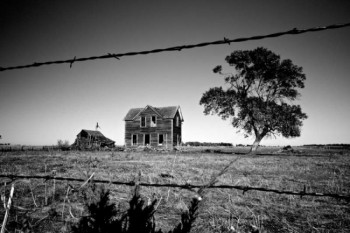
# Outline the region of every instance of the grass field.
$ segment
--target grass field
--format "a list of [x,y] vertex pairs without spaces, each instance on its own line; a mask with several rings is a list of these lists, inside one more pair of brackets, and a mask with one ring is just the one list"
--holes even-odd
[[[94,172],[94,179],[102,179],[122,181],[134,181],[141,172],[141,182],[153,183],[205,184],[227,164],[238,156],[242,157],[231,166],[226,173],[219,177],[217,184],[244,185],[282,190],[301,191],[305,186],[306,192],[335,193],[350,196],[350,151],[312,150],[298,148],[298,154],[276,154],[276,148],[261,148],[260,155],[253,157],[246,157],[241,154],[247,152],[246,148],[225,149],[221,148],[201,148],[201,149],[172,152],[81,152],[74,151],[64,152],[9,152],[0,154],[0,174],[47,175],[53,172],[60,177],[70,177],[87,179]],[[200,207],[200,213],[192,232],[236,232],[249,232],[254,225],[262,232],[350,232],[350,205],[345,201],[327,197],[317,197],[282,195],[257,191],[244,192],[233,189],[207,189]],[[16,180],[13,202],[8,223],[8,229],[19,230],[29,225],[37,232],[68,232],[70,224],[76,222],[78,218],[86,213],[84,204],[94,197],[91,183],[85,186],[78,192],[71,192],[67,195],[68,186],[78,190],[82,183],[50,180],[46,181],[42,180]],[[157,226],[165,231],[171,229],[179,222],[181,212],[185,210],[195,194],[191,191],[175,188],[150,188],[142,187],[141,192],[146,201],[156,198],[160,201],[155,215]],[[126,210],[133,188],[127,186],[103,185],[112,192],[111,198],[121,210]],[[4,186],[5,178],[0,178],[1,194],[9,195],[10,185]],[[5,211],[1,203],[0,212],[0,220],[2,221]]]

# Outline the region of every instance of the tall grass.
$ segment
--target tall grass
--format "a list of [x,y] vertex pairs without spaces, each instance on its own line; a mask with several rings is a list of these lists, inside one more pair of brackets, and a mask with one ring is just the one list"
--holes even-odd
[[[50,154],[44,152],[10,153],[0,154],[0,173],[45,175],[55,170],[58,176],[81,178],[88,179],[94,172],[94,178],[127,181],[135,181],[135,173],[142,172],[140,181],[153,183],[206,184],[219,172],[231,161],[238,156],[231,154],[213,152],[216,148],[206,153],[199,151],[169,153],[83,152],[54,152]],[[346,202],[331,198],[301,197],[253,191],[247,191],[211,189],[206,192],[191,232],[250,232],[256,229],[269,232],[350,232],[350,207]],[[341,194],[349,194],[350,180],[350,157],[348,152],[337,153],[336,151],[297,149],[303,152],[299,154],[272,154],[276,149],[264,148],[263,155],[240,159],[230,167],[216,180],[217,184],[246,185],[286,190],[302,191],[306,186],[306,191],[323,192],[333,192]],[[68,232],[70,224],[77,224],[80,218],[88,215],[88,210],[85,206],[96,202],[91,182],[82,188],[80,183],[55,182],[55,192],[53,181],[31,180],[30,185],[22,183],[16,189],[13,208],[9,215],[8,228],[14,230],[31,226],[34,231]],[[173,230],[179,223],[181,214],[189,210],[189,203],[194,195],[193,191],[187,190],[149,187],[143,188],[139,195],[145,207],[155,199],[159,200],[154,216],[156,228],[166,232]],[[130,188],[123,186],[105,185],[105,189],[109,191],[109,203],[114,203],[119,213],[126,213],[130,205]],[[3,219],[5,211],[0,205],[0,219]],[[9,187],[5,188],[1,186],[1,192],[9,193]],[[0,184],[4,182],[10,180],[1,180]],[[45,184],[47,191],[45,195]]]

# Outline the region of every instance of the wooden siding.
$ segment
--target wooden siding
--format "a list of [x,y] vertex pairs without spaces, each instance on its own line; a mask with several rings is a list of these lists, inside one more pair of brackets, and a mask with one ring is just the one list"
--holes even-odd
[[[179,135],[179,141],[181,144],[182,140],[182,124],[181,119],[179,113],[180,112],[177,112],[174,118],[173,123],[173,145],[176,146],[177,146],[177,138],[178,136],[176,135]],[[176,126],[176,118],[179,117],[179,126]]]
[[[155,147],[160,147],[172,149],[173,147],[177,145],[177,135],[179,135],[180,144],[182,141],[182,124],[179,112],[178,111],[173,119],[165,119],[161,117],[154,111],[150,108],[147,108],[132,121],[125,121],[125,147],[135,147],[144,145],[145,138],[145,134],[150,134],[150,146]],[[151,127],[151,122],[152,116],[157,116],[156,125],[155,127]],[[158,145],[159,134],[164,134],[163,139],[164,141],[162,145]],[[137,145],[132,145],[132,135],[137,135]],[[146,117],[146,123],[145,127],[141,127],[141,117]],[[176,117],[180,117],[180,125],[176,127]]]
[[146,116],[146,123],[146,127],[140,127],[141,116],[145,116],[142,114],[133,121],[125,121],[125,143],[126,147],[131,147],[132,145],[132,134],[138,135],[138,140],[137,145],[132,146],[136,146],[144,145],[144,134],[150,134],[150,146],[154,147],[158,147],[158,134],[164,134],[164,144],[160,147],[165,147],[172,148],[172,131],[171,133],[172,119],[162,119],[159,117],[157,117],[157,123],[156,127],[150,127],[151,116]]

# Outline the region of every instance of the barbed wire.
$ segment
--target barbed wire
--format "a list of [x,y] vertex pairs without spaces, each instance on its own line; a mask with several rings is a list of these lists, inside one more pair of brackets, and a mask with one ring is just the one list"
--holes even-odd
[[[252,190],[256,191],[290,195],[296,195],[301,197],[305,196],[324,197],[328,197],[345,200],[348,202],[350,201],[350,194],[346,195],[334,193],[306,192],[306,185],[302,191],[293,191],[272,189],[261,187],[255,187],[239,185],[204,185],[182,184],[173,183],[167,184],[147,183],[137,182],[138,185],[146,187],[154,187],[159,188],[163,187],[172,188],[178,188],[191,190],[198,189],[234,189],[238,190],[243,191],[243,194],[247,192]],[[85,179],[74,178],[64,177],[59,177],[48,175],[44,176],[34,175],[31,176],[27,175],[0,174],[0,178],[8,178],[12,180],[6,184],[8,184],[18,179],[37,179],[52,180],[69,181],[86,182]],[[136,182],[133,181],[129,182],[106,180],[93,179],[93,182],[98,183],[120,185],[135,186]]]
[[183,45],[159,49],[148,50],[135,52],[117,53],[109,53],[104,55],[98,56],[85,57],[77,58],[76,56],[72,59],[51,61],[43,62],[35,62],[31,64],[14,66],[4,67],[0,67],[0,71],[29,68],[33,67],[37,67],[45,65],[61,64],[66,63],[70,64],[70,69],[74,62],[81,62],[90,60],[105,59],[114,58],[119,60],[122,57],[129,56],[144,55],[164,52],[175,51],[181,51],[187,49],[191,49],[200,47],[204,47],[212,45],[230,44],[231,43],[243,42],[253,40],[262,40],[260,39],[279,37],[285,35],[294,35],[301,34],[309,32],[314,32],[333,29],[341,28],[350,26],[350,23],[346,23],[344,24],[337,24],[321,27],[316,27],[305,29],[299,29],[295,28],[291,30],[269,34],[256,36],[239,38],[233,39],[224,38],[220,40],[210,42],[206,42],[195,44]]

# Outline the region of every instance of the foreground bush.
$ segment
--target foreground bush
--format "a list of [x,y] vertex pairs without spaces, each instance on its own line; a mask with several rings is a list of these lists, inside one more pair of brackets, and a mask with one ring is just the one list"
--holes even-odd
[[[157,201],[155,198],[149,205],[145,205],[145,203],[140,196],[139,190],[140,190],[139,186],[136,186],[133,196],[129,202],[129,209],[124,213],[119,212],[114,203],[110,203],[109,196],[109,191],[101,190],[100,199],[95,203],[88,205],[88,209],[89,215],[82,217],[77,225],[72,226],[72,232],[75,233],[140,233],[164,233],[161,229],[156,230],[156,225],[154,215],[156,208],[155,208]],[[196,219],[200,200],[196,198],[193,198],[188,210],[182,214],[180,223],[172,230],[167,233],[189,233]]]

